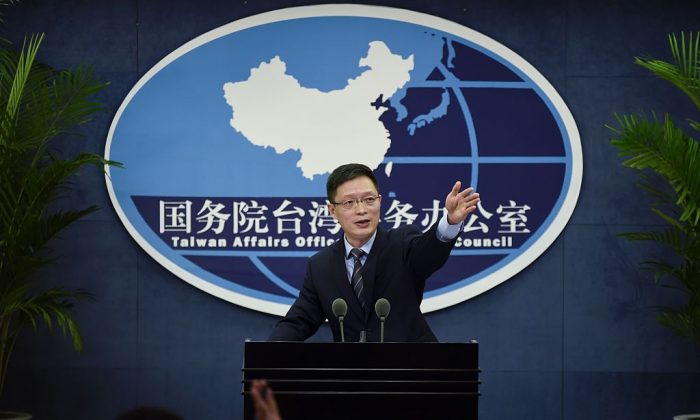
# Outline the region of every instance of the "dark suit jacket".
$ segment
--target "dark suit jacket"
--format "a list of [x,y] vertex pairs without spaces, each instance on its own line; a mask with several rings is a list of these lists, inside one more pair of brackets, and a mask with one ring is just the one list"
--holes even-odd
[[448,243],[440,241],[436,235],[436,224],[423,235],[417,227],[410,225],[387,231],[380,227],[363,268],[363,279],[368,308],[364,312],[349,282],[346,268],[344,243],[342,239],[315,254],[309,259],[306,276],[299,296],[284,318],[280,320],[268,341],[302,341],[313,335],[324,321],[328,318],[335,341],[341,341],[339,322],[332,312],[332,302],[339,297],[347,301],[348,309],[344,322],[345,340],[351,342],[359,340],[361,329],[367,332],[367,341],[380,341],[380,322],[374,311],[375,300],[384,297],[390,301],[391,311],[385,322],[384,340],[392,342],[415,342],[438,341],[426,322],[419,308],[427,278],[445,263],[454,244],[454,240]]

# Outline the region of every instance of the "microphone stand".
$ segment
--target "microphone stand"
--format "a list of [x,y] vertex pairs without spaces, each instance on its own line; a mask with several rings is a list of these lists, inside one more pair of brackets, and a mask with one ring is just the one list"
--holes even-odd
[[384,341],[384,325],[386,317],[385,316],[381,316],[380,319],[380,342],[383,343]]

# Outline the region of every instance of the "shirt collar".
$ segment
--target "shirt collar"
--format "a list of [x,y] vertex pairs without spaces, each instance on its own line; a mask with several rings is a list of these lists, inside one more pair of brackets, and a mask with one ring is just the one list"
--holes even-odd
[[[371,249],[377,233],[377,229],[373,234],[366,243],[361,246],[360,249],[365,252],[366,255],[368,255]],[[350,252],[354,247],[348,242],[347,238],[343,234],[345,249],[345,253],[346,259],[350,257]]]

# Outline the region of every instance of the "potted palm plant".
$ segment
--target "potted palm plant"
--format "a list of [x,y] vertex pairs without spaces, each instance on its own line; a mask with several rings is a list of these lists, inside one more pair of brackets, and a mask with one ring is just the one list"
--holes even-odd
[[[57,285],[42,284],[50,280],[39,276],[39,271],[56,259],[45,245],[71,223],[98,209],[94,206],[75,210],[58,208],[56,199],[70,189],[69,181],[84,165],[96,165],[100,168],[115,164],[94,153],[81,153],[71,156],[62,156],[55,146],[56,141],[73,141],[74,128],[88,121],[102,107],[90,98],[107,85],[95,79],[92,71],[85,67],[59,71],[37,62],[36,57],[43,39],[43,33],[27,37],[18,52],[8,41],[0,40],[0,394],[3,389],[12,350],[21,332],[29,326],[35,329],[42,325],[50,329],[57,328],[70,337],[76,350],[82,350],[83,342],[79,328],[71,312],[75,302],[90,298],[90,294],[84,290],[67,290]],[[0,6],[9,5],[13,0],[0,0]]]
[[[622,165],[639,171],[641,176],[640,188],[648,195],[650,208],[664,223],[665,229],[661,231],[630,232],[623,235],[627,238],[636,241],[653,241],[672,252],[670,258],[657,258],[642,263],[644,267],[653,270],[657,282],[683,291],[687,298],[686,303],[678,307],[660,308],[658,318],[660,323],[700,346],[700,153],[697,137],[700,132],[700,122],[689,118],[686,126],[678,126],[667,113],[662,119],[653,114],[648,118],[642,115],[617,115],[617,126],[607,126],[616,134],[610,143],[619,150],[619,155],[626,158]],[[687,95],[695,105],[696,110],[700,110],[700,32],[678,35],[672,34],[668,37],[673,62],[668,62],[651,58],[635,58],[635,63],[647,69],[657,76],[671,83]]]
[[[651,209],[665,223],[665,229],[661,231],[628,232],[622,235],[631,240],[655,242],[671,252],[670,258],[655,258],[642,263],[644,267],[652,270],[657,283],[681,290],[688,297],[680,307],[660,307],[657,318],[661,324],[700,346],[700,152],[696,136],[700,133],[700,122],[689,118],[687,127],[679,127],[667,113],[661,120],[653,114],[651,118],[638,115],[627,115],[617,116],[618,126],[608,126],[616,135],[611,142],[626,159],[622,164],[640,172],[641,178],[640,186],[647,195]],[[635,58],[635,63],[646,68],[656,75],[676,86],[690,98],[697,110],[700,110],[700,32],[687,34],[682,33],[678,38],[675,34],[668,35],[673,62],[668,62],[651,58]],[[700,413],[673,417],[677,420],[700,419]]]

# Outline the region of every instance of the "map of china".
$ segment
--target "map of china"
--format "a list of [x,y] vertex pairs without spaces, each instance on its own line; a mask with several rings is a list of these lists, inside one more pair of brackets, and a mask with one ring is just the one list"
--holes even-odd
[[367,69],[354,79],[349,79],[344,88],[327,92],[303,86],[291,75],[286,74],[286,63],[277,56],[251,70],[248,80],[224,84],[224,97],[233,110],[231,126],[256,146],[271,147],[279,154],[292,150],[300,151],[301,156],[297,164],[304,177],[311,179],[315,176],[330,172],[336,167],[347,162],[361,162],[375,170],[383,160],[391,142],[389,132],[379,119],[385,108],[370,105],[382,95],[386,101],[410,80],[410,73],[414,66],[413,55],[405,59],[392,53],[382,41],[369,42],[368,54],[359,60],[358,66]]

